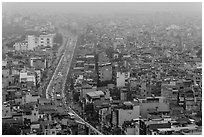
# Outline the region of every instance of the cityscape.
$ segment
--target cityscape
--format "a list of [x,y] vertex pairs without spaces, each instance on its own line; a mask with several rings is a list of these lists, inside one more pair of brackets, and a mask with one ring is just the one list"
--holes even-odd
[[96,2],[2,2],[2,135],[202,135],[202,2]]

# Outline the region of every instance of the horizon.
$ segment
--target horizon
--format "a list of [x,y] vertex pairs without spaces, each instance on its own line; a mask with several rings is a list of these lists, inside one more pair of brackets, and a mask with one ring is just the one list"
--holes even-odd
[[33,13],[40,12],[45,14],[60,13],[67,13],[86,14],[102,14],[123,13],[144,13],[149,12],[147,13],[158,12],[166,12],[187,13],[202,13],[202,3],[200,2],[3,2],[2,5],[2,10],[3,12],[7,11],[12,12]]

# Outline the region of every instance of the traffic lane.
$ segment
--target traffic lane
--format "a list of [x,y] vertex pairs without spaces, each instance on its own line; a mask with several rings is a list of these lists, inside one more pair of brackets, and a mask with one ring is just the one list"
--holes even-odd
[[[56,92],[60,90],[61,90],[62,84],[62,83],[65,78],[66,69],[65,68],[59,72],[58,71],[58,75],[55,79],[55,81],[53,81],[52,85],[52,89],[55,89],[54,92],[56,91]],[[51,97],[53,100],[53,92],[52,94],[53,90],[51,90],[52,92],[51,93],[52,97]],[[64,93],[62,91],[62,97],[64,97]],[[69,63],[68,66],[69,68]]]
[[[63,67],[65,70],[64,70],[66,73],[67,69],[65,69],[70,67],[70,62],[69,62],[67,63],[66,64],[66,65],[63,63],[64,65],[61,66],[60,64],[60,70],[63,71]],[[68,49],[70,49],[66,51],[68,52],[68,57],[63,56],[65,57],[63,58],[67,58],[67,61],[69,61],[70,58],[70,54],[69,54],[71,49],[69,48],[68,47],[69,46],[71,46],[71,45],[73,41],[73,39],[70,44],[68,44],[67,48]],[[57,78],[54,80],[58,80],[58,76]],[[59,73],[58,71],[56,74]],[[54,85],[55,87],[56,85],[57,84]],[[66,67],[64,67],[65,65]],[[51,85],[53,86],[53,84]],[[72,47],[73,47],[74,46],[72,46]],[[64,53],[65,53],[65,52],[64,51]],[[57,70],[56,69],[56,71],[57,71]],[[64,74],[64,73],[63,72],[63,74]],[[64,80],[64,77],[63,78]],[[53,82],[54,82],[54,81],[53,80]],[[56,82],[55,81],[55,83],[56,83]],[[58,87],[58,86],[57,85],[57,87]]]
[[[56,84],[56,81],[60,79],[60,77],[63,77],[65,72],[64,72],[65,70],[63,70],[64,68],[63,66],[60,66],[60,68],[59,68],[60,70],[59,71],[56,71],[56,73],[54,74],[55,76],[54,76],[55,77],[54,80],[50,83],[51,87],[53,87],[53,85],[55,85]],[[54,82],[55,84],[53,84]],[[50,88],[49,91],[50,91]],[[63,74],[62,74],[63,73]],[[56,76],[57,75],[57,76]]]
[[[50,88],[54,88],[58,90],[60,90],[62,86],[62,82],[64,78],[65,77],[60,78],[57,76],[55,80],[50,84],[52,86]],[[64,76],[64,72],[62,75]],[[48,90],[50,91],[51,89]],[[68,64],[68,66],[69,66],[69,65]],[[61,70],[61,72],[62,72],[62,71]],[[58,85],[59,84],[61,85]],[[58,88],[55,88],[56,87]],[[59,89],[59,87],[60,87],[60,88]],[[53,97],[52,96],[52,98],[53,98]]]
[[[60,93],[62,94],[63,100],[62,102],[58,100],[58,101],[55,102],[56,106],[58,107],[62,107],[62,104],[63,102],[64,110],[66,110],[69,112],[73,112],[71,113],[76,114],[74,115],[76,120],[83,122],[86,122],[81,118],[71,109],[69,109],[67,110],[67,106],[66,101],[64,94],[64,92]],[[70,61],[68,64],[68,71],[70,66]],[[57,100],[56,97],[55,100]],[[91,126],[90,123],[89,125]],[[66,66],[65,68],[67,68]],[[88,124],[88,123],[87,122],[87,124]]]
[[50,81],[46,90],[46,98],[49,98],[48,94],[49,92],[50,86],[53,82],[54,78],[55,77],[57,72],[58,72],[59,67],[63,58],[63,55],[60,60],[54,73],[51,79],[51,81]]

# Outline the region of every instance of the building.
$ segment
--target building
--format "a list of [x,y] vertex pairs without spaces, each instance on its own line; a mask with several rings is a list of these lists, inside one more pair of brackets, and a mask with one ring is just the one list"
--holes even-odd
[[123,125],[125,121],[130,121],[134,119],[139,119],[140,113],[140,107],[138,102],[137,101],[135,102],[123,102],[123,103],[118,105],[115,107],[113,107],[112,116],[112,123],[114,126],[118,126],[122,127],[122,125]]
[[92,70],[90,71],[95,71],[95,56],[92,54],[88,54],[85,56],[86,58],[84,65],[84,69],[85,71]]
[[86,94],[90,92],[93,92],[97,90],[97,88],[92,86],[88,84],[86,84],[82,85],[82,86],[80,94],[80,99],[83,100],[81,99],[86,98]]
[[23,110],[23,119],[26,119],[30,121],[31,122],[37,122],[39,118],[39,113],[38,109],[35,104],[25,104]]
[[37,84],[40,84],[42,75],[41,72],[41,70],[35,70],[35,71],[37,75],[36,76]]
[[6,60],[2,60],[2,67],[6,67],[8,63],[8,61]]
[[120,91],[120,100],[125,101],[129,100],[131,98],[127,98],[129,97],[128,94],[128,89],[126,88],[121,88]]
[[164,120],[160,119],[162,120],[155,120],[147,121],[145,122],[147,133],[147,135],[157,135],[157,131],[156,133],[157,129],[171,128],[171,123],[168,121]]
[[38,38],[33,35],[29,35],[27,36],[28,50],[34,50],[38,45]]
[[34,72],[22,70],[20,73],[19,83],[20,81],[20,83],[33,82],[34,87],[36,84],[36,73]]
[[40,69],[44,70],[47,66],[47,60],[45,58],[37,57],[34,57],[30,58],[30,63],[31,67],[34,67],[36,69]]
[[48,47],[46,46],[51,47],[53,47],[53,42],[54,34],[44,34],[40,35],[38,39],[39,39],[38,43],[40,47]]
[[26,103],[37,102],[40,97],[37,93],[27,93],[23,98],[24,103]]
[[84,61],[82,60],[78,60],[77,59],[76,64],[74,68],[75,69],[79,69],[84,70]]
[[7,78],[3,77],[2,80],[2,89],[7,87],[8,85],[9,87],[9,81],[10,83],[9,78]]
[[2,107],[2,118],[7,117],[11,117],[12,115],[11,106],[8,104],[3,104]]
[[61,127],[58,128],[54,127],[55,128],[45,129],[44,135],[57,135],[57,132],[58,134],[61,130]]
[[173,83],[167,84],[162,83],[161,86],[161,96],[166,97],[169,101],[173,102],[177,102],[177,98],[179,90],[178,86],[177,85]]
[[8,77],[9,76],[10,70],[7,68],[2,68],[2,77]]
[[144,98],[147,96],[147,83],[146,82],[142,82],[141,85],[141,89],[140,96]]
[[99,68],[99,78],[101,82],[106,81],[112,80],[112,67],[111,63],[105,63],[107,64],[100,65]]
[[15,43],[13,46],[16,51],[25,51],[29,50],[28,45],[29,44],[25,42],[21,42],[19,43]]
[[130,76],[130,72],[129,71],[125,72],[119,71],[118,73],[117,71],[116,77],[117,75],[116,80],[116,86],[119,87],[125,87],[128,82],[128,80]]
[[95,92],[90,92],[86,93],[86,102],[90,102],[91,103],[97,100],[100,100],[105,99],[105,95],[104,92],[100,91],[93,91]]
[[105,126],[110,126],[110,124],[111,120],[110,122],[111,116],[110,118],[111,114],[111,108],[109,104],[109,103],[102,102],[104,103],[100,105],[102,106],[99,107],[99,112],[100,120],[102,127]]
[[170,112],[169,108],[169,104],[166,99],[165,97],[147,97],[144,99],[139,99],[140,103],[140,114],[142,118],[147,118],[148,114],[154,113],[157,112],[155,113],[160,113],[165,114]]
[[28,35],[26,41],[27,39],[28,46],[28,50],[33,50],[37,47],[53,47],[53,39],[55,35],[56,34],[42,34],[40,35],[39,36],[39,37],[32,35]]
[[140,135],[139,119],[134,119],[130,121],[125,121],[123,125],[121,126],[125,129],[126,135]]
[[99,66],[107,63],[110,62],[109,58],[108,58],[106,53],[104,52],[102,52],[98,54],[98,62]]
[[20,71],[22,70],[16,67],[12,67],[14,68],[11,68],[11,75],[20,75]]

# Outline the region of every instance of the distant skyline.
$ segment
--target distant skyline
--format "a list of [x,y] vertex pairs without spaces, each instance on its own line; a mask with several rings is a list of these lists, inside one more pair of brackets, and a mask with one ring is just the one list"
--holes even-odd
[[163,12],[167,11],[174,12],[183,12],[183,13],[187,12],[198,13],[202,13],[202,3],[200,2],[94,2],[63,2],[7,2],[3,2],[2,7],[4,12],[5,10],[8,11],[31,13],[37,12],[46,13],[66,13],[66,12],[83,14],[100,14],[107,13],[105,14],[112,13],[128,13],[147,12]]

